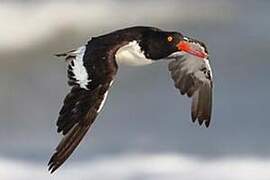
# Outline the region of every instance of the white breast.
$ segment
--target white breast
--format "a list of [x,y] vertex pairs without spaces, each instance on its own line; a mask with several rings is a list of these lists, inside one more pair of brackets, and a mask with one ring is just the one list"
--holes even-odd
[[122,64],[134,66],[137,66],[150,64],[154,62],[153,60],[146,58],[137,41],[133,40],[135,41],[133,41],[122,47],[118,50],[115,56],[117,64]]

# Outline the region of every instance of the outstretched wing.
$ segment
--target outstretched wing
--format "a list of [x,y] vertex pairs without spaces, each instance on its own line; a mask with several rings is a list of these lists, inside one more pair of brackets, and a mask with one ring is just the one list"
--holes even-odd
[[186,54],[181,56],[180,56],[173,60],[169,64],[169,71],[171,72],[171,76],[174,81],[175,87],[179,89],[182,95],[187,94],[188,97],[192,97],[192,105],[191,109],[192,121],[195,122],[197,118],[200,125],[204,122],[207,128],[209,126],[211,118],[212,104],[212,91],[213,85],[211,68],[209,64],[209,59],[203,59],[190,55]]
[[60,54],[57,56],[65,56],[66,60],[68,63],[68,83],[72,88],[70,92],[66,97],[62,109],[60,110],[58,120],[57,119],[58,132],[63,134],[64,136],[50,160],[48,164],[50,173],[52,173],[62,165],[79,144],[86,133],[94,121],[96,117],[102,108],[106,99],[107,94],[117,70],[117,66],[114,59],[114,54],[110,53],[102,54],[104,52],[109,52],[104,49],[89,58],[91,53],[95,50],[93,45],[89,44],[87,45],[67,53]]

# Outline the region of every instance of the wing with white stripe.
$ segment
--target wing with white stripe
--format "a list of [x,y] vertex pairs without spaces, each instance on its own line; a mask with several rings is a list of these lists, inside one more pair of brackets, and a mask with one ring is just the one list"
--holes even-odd
[[79,144],[101,110],[105,102],[109,90],[117,71],[117,66],[115,62],[114,52],[110,53],[105,53],[109,51],[106,49],[98,51],[95,48],[95,44],[91,44],[91,40],[87,45],[67,53],[59,54],[56,56],[65,56],[67,62],[69,63],[68,68],[68,73],[69,83],[72,87],[71,91],[66,97],[58,118],[57,123],[58,129],[56,130],[64,135],[62,140],[57,147],[56,150],[50,160],[48,166],[51,173],[58,169],[72,153]]
[[96,118],[98,114],[102,108],[106,100],[110,83],[108,83],[99,85],[95,90],[88,90],[81,88],[77,87],[73,87],[70,93],[65,97],[64,104],[59,114],[59,117],[57,123],[58,129],[57,131],[62,133],[64,136],[62,140],[57,147],[55,152],[51,158],[49,162],[49,169],[52,173],[64,163],[64,162],[71,154],[79,144],[82,139]]

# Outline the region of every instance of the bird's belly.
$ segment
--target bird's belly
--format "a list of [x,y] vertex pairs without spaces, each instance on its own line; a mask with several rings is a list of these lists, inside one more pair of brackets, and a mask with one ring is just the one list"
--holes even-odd
[[143,52],[141,51],[139,46],[137,42],[135,41],[133,41],[128,44],[120,48],[117,52],[115,56],[117,64],[121,64],[133,66],[140,66],[150,64],[154,62],[153,60],[146,58]]

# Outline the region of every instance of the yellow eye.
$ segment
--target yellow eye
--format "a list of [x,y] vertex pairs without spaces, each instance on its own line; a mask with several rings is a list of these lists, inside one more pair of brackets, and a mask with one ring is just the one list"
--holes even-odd
[[174,39],[173,38],[172,36],[168,36],[167,39],[168,42],[170,42]]

